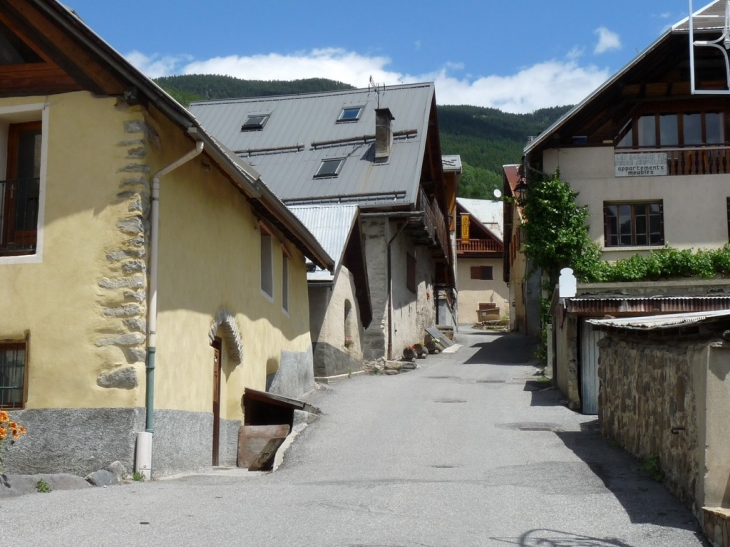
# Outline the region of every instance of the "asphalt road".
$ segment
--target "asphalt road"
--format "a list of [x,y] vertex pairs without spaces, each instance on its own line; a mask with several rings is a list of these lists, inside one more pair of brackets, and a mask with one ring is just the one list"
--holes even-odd
[[533,381],[532,344],[520,335],[488,335],[466,330],[459,337],[464,346],[456,353],[428,357],[417,370],[396,376],[357,376],[310,395],[308,400],[323,411],[320,419],[301,434],[287,453],[282,466],[274,474],[248,474],[222,470],[207,474],[107,488],[35,494],[0,500],[0,545],[96,546],[177,545],[404,547],[408,546],[679,547],[704,546],[694,517],[659,484],[640,472],[638,462],[600,437],[595,419],[579,415],[562,406],[560,393]]

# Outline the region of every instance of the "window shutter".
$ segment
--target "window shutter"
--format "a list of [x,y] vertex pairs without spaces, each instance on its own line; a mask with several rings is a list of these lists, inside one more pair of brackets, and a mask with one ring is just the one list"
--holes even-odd
[[471,279],[481,279],[481,267],[479,266],[473,266],[475,267],[471,267],[471,276],[470,274]]

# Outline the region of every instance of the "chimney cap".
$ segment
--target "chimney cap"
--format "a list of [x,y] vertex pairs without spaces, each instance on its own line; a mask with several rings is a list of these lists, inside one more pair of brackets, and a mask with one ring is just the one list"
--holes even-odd
[[391,120],[395,120],[395,118],[392,114],[389,108],[385,107],[383,108],[377,108],[375,109],[376,115],[380,116],[381,115],[387,115],[390,119]]

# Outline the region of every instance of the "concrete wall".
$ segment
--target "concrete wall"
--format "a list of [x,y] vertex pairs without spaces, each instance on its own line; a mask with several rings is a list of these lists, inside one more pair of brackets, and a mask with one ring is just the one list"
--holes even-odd
[[[496,304],[500,311],[500,315],[509,316],[509,290],[507,285],[503,280],[503,258],[470,258],[460,257],[458,262],[459,312],[460,322],[467,324],[472,324],[478,321],[478,311],[479,303],[491,303]],[[491,266],[493,271],[493,280],[481,280],[471,279],[471,270],[472,266]]]
[[[604,240],[603,201],[620,201],[663,200],[665,242],[676,248],[695,248],[699,247],[716,248],[722,247],[728,241],[726,199],[729,195],[725,175],[635,177],[614,177],[614,149],[610,147],[585,147],[560,151],[554,149],[546,151],[543,157],[545,172],[552,173],[559,168],[561,179],[570,183],[571,187],[579,193],[577,200],[580,205],[587,205],[590,212],[589,231],[591,238],[603,247]],[[647,251],[648,247],[629,248],[603,248],[604,260],[614,260],[630,256],[638,251]],[[697,193],[698,184],[703,189]],[[696,211],[702,211],[702,215],[697,215]]]

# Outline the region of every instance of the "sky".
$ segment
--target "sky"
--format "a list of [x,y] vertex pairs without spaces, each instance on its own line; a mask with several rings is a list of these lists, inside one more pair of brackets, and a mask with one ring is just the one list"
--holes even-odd
[[[370,0],[362,3],[325,0],[210,0],[206,2],[187,0],[63,0],[100,36],[150,78],[182,74],[223,74],[246,79],[277,80],[323,77],[366,88],[371,77],[378,84],[390,85],[433,80],[438,104],[464,104],[497,108],[505,112],[528,113],[540,108],[577,103],[649,45],[673,24],[688,16],[689,0]],[[694,0],[693,7],[696,11],[710,0]]]

